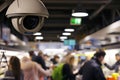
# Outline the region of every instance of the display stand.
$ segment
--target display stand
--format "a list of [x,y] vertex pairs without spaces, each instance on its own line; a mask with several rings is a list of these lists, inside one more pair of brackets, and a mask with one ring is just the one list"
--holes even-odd
[[0,67],[3,59],[5,60],[3,62],[7,64],[8,67],[8,65],[7,58],[4,51],[1,51],[2,55],[2,57],[0,59]]
[[[5,54],[5,51],[1,50],[1,52],[0,52],[2,55],[0,59],[0,76],[3,75],[6,70],[6,69],[10,68],[8,66],[7,58]],[[2,63],[3,63],[3,64],[2,65]]]

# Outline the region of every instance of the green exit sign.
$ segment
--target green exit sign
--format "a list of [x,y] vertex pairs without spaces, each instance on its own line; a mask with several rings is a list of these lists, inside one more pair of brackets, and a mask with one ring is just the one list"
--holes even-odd
[[70,21],[70,25],[80,25],[82,21],[82,19],[80,18],[71,18]]

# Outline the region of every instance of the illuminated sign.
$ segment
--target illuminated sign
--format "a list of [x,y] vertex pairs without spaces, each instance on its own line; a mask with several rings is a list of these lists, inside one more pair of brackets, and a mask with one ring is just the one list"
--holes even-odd
[[69,45],[67,46],[71,45],[75,45],[76,44],[76,40],[72,39],[67,39],[69,40],[64,40],[64,45]]
[[82,19],[80,18],[71,18],[70,21],[70,25],[81,25]]

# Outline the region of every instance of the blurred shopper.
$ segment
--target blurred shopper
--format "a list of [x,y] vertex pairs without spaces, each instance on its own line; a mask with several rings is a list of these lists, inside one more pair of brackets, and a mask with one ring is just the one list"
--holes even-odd
[[46,54],[45,53],[44,58],[45,64],[48,69],[51,67],[52,67],[53,64],[52,63],[50,60],[50,57]]
[[74,60],[74,56],[70,55],[66,57],[66,61],[63,63],[58,64],[54,69],[53,73],[52,74],[52,80],[75,80],[75,77],[73,73],[73,66]]
[[53,64],[53,65],[57,65],[59,63],[60,57],[58,55],[54,55],[54,59],[53,57],[51,60]]
[[75,80],[75,75],[73,73],[73,66],[75,59],[73,55],[70,55],[66,57],[66,60],[63,66],[62,72],[63,74],[63,80]]
[[85,64],[84,63],[88,61],[86,56],[80,56],[79,59],[78,63],[81,67]]
[[30,51],[28,52],[31,59],[31,61],[33,57],[36,56],[34,52],[35,51]]
[[83,66],[79,71],[79,74],[83,75],[82,76],[82,80],[106,80],[102,70],[101,68],[102,62],[104,59],[104,57],[106,54],[104,51],[100,50],[96,52],[91,60],[86,62]]
[[43,52],[41,51],[38,52],[38,55],[35,55],[34,51],[29,51],[29,54],[32,60],[33,61],[34,61],[41,65],[43,69],[47,69],[46,64],[45,66],[45,62],[43,58]]
[[71,56],[71,52],[67,52],[67,54],[63,56],[62,60],[60,61],[64,63],[66,60],[66,56],[67,58],[70,54]]
[[78,63],[76,67],[75,66],[76,72],[78,72],[78,69],[79,71],[81,67],[88,61],[86,56],[79,56],[78,59]]
[[[20,61],[16,56],[12,56],[9,61],[9,68],[7,72],[6,70],[5,77],[10,77],[7,79],[3,79],[6,80],[24,80],[24,76],[22,71],[21,68]],[[13,77],[15,79],[8,79],[11,77],[12,78]]]
[[51,76],[51,71],[53,70],[44,70],[39,64],[35,62],[30,60],[29,58],[25,57],[23,57],[21,67],[22,65],[22,69],[24,73],[24,80],[40,80],[40,76]]
[[120,54],[118,52],[115,56],[116,60],[115,64],[111,66],[106,63],[103,64],[107,67],[107,68],[111,70],[115,70],[115,72],[119,72],[120,64]]
[[[49,69],[49,67],[47,67],[45,61],[43,52],[40,50],[39,50],[38,54],[35,59],[34,57],[32,60],[35,61],[42,66],[42,68],[46,70],[47,69]],[[48,77],[42,76],[41,77],[40,76],[41,80],[48,80]]]

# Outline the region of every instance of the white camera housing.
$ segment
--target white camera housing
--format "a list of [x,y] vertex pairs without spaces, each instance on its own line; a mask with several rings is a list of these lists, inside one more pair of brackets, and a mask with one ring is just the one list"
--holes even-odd
[[3,10],[15,0],[0,0],[0,12]]
[[9,7],[6,13],[6,15],[9,19],[10,17],[14,28],[19,32],[23,34],[33,34],[33,33],[38,31],[42,28],[44,21],[45,16],[47,19],[49,15],[48,11],[44,5],[41,0],[15,0]]

